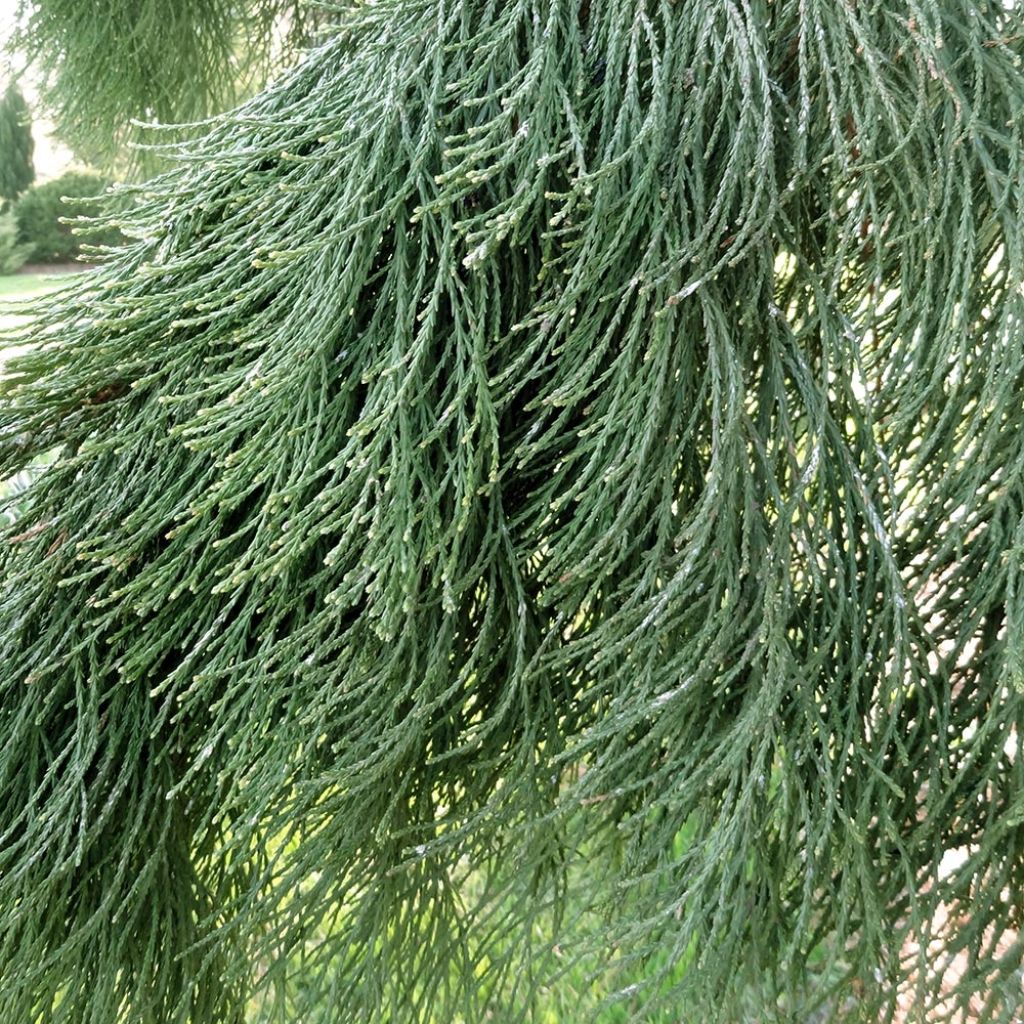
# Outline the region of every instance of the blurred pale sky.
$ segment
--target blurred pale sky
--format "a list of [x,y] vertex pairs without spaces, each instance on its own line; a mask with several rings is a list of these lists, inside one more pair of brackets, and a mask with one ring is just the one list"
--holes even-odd
[[18,0],[0,0],[0,34],[6,36],[8,30],[16,9]]

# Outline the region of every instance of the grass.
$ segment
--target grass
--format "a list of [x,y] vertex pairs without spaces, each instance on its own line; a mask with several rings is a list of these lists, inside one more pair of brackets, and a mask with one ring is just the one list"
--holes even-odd
[[[44,295],[60,286],[69,276],[64,273],[26,273],[0,276],[0,330],[6,327],[14,326],[21,316],[9,311],[16,303]],[[36,470],[29,468],[12,479],[0,481],[0,499],[14,491],[21,491]],[[0,523],[6,522],[16,511],[12,508],[7,506],[0,515]],[[0,353],[0,376],[2,376],[4,354]],[[16,354],[17,350],[12,348],[5,355]]]
[[24,273],[19,274],[0,276],[0,329],[11,326],[16,322],[17,318],[7,307],[22,301],[35,298],[54,290],[67,280],[70,275],[66,273]]
[[56,287],[70,275],[63,273],[27,273],[4,276],[0,276],[0,302],[4,301],[19,300],[43,293]]

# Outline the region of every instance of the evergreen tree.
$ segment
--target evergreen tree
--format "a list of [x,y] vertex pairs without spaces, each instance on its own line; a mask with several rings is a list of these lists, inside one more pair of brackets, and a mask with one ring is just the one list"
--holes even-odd
[[22,94],[14,82],[10,80],[0,100],[0,202],[0,206],[14,199],[32,184],[35,174],[33,161],[34,145],[29,108]]
[[634,1021],[663,1009],[682,1022],[855,1021],[1020,1021],[1024,914],[1024,19],[1018,9],[984,1],[674,3],[669,0],[388,0],[336,7],[332,37],[280,81],[182,147],[177,168],[139,188],[122,224],[135,241],[6,337],[17,348],[0,383],[0,463],[7,476],[52,459],[11,502],[0,557],[0,1023],[430,1022],[540,1019],[538,997],[580,970]]

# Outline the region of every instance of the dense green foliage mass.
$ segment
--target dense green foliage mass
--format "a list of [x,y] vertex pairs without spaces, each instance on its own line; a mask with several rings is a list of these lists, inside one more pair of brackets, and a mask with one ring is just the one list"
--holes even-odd
[[14,208],[21,242],[30,246],[30,258],[38,262],[62,262],[76,259],[83,254],[83,246],[114,245],[123,239],[116,228],[94,229],[86,216],[91,210],[90,205],[81,200],[94,200],[105,193],[110,185],[109,179],[94,173],[73,170],[58,178],[33,187],[19,199]]
[[12,211],[0,211],[0,275],[12,274],[22,267],[30,254],[30,247],[19,241],[17,222]]
[[123,167],[135,164],[152,170],[158,159],[150,153],[130,152],[129,144],[159,141],[143,124],[194,121],[224,109],[261,82],[280,59],[308,41],[319,18],[314,6],[295,0],[20,0],[20,30],[12,41],[34,60],[44,77],[43,99],[62,139],[88,164]]
[[7,338],[31,350],[10,362],[0,388],[0,468],[7,475],[55,458],[16,499],[20,514],[0,543],[0,1023],[433,1022],[541,1019],[534,997],[581,969],[639,1020],[663,1007],[685,1023],[893,1020],[1019,1022],[1024,913],[1024,20],[1001,3],[603,0],[385,0],[337,9],[335,36],[274,87],[214,122],[172,171],[134,192],[129,247]]
[[7,86],[0,99],[0,207],[4,206],[31,185],[35,177],[33,157],[34,145],[29,107],[17,86],[12,80]]

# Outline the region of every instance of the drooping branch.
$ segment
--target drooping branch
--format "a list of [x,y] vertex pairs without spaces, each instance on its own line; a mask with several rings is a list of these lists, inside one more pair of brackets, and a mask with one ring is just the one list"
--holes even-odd
[[987,1024],[1019,1012],[1024,901],[1021,554],[1024,549],[1022,46],[1018,11],[928,0],[904,17],[885,4],[600,2],[469,2],[399,0],[338,10],[337,37],[182,151],[178,168],[131,194],[134,244],[7,338],[25,348],[0,384],[0,468],[7,475],[55,458],[26,489],[0,551],[0,1021],[382,1021],[518,1020],[573,970],[636,1016],[667,1003],[676,1021],[796,1020],[825,1007],[832,1020],[892,1019],[899,1000],[922,1020],[972,1010]]

